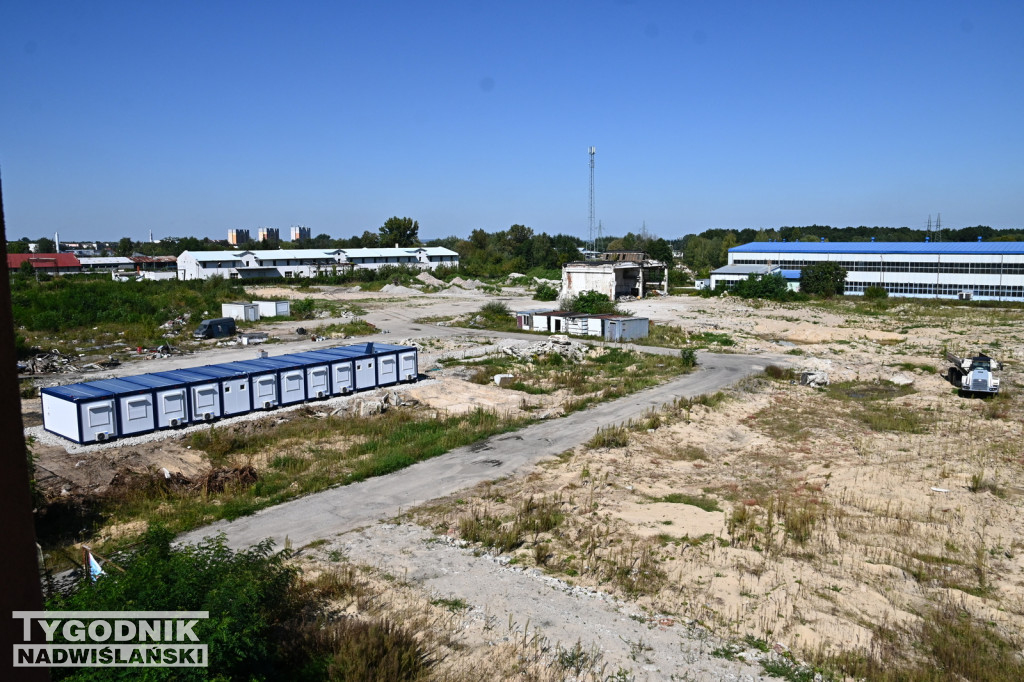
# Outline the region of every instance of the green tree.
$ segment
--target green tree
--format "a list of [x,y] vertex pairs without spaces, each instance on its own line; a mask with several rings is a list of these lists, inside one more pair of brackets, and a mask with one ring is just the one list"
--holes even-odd
[[418,234],[418,222],[408,217],[400,218],[396,216],[387,220],[379,229],[379,242],[384,247],[410,247],[418,245],[419,241]]
[[31,277],[33,274],[35,269],[31,262],[26,259],[19,266],[19,273],[24,276]]
[[134,244],[130,237],[122,237],[119,241],[115,249],[115,256],[126,257],[131,256],[134,251]]
[[847,271],[836,263],[832,262],[823,262],[806,266],[801,270],[800,285],[801,292],[808,294],[817,295],[827,298],[844,293]]
[[37,253],[54,253],[56,249],[55,241],[44,237],[37,240]]
[[10,254],[22,254],[29,253],[28,243],[23,241],[15,241],[7,243],[7,252]]
[[738,245],[736,235],[733,231],[729,231],[723,236],[720,249],[719,258],[715,267],[721,267],[728,263],[728,250]]
[[646,251],[649,257],[665,263],[671,269],[674,265],[674,258],[671,246],[663,237],[649,241]]

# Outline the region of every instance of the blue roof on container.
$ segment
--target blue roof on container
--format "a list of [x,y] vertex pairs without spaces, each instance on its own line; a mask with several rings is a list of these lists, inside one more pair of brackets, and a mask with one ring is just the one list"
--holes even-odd
[[103,379],[89,382],[85,382],[78,385],[93,387],[99,389],[106,390],[117,395],[145,392],[147,388],[138,384],[119,379]]
[[68,400],[75,401],[88,400],[100,398],[112,398],[114,395],[111,391],[84,384],[71,384],[63,386],[47,387],[41,389],[41,393],[54,395]]
[[276,364],[257,364],[258,359],[252,359],[254,360],[238,361],[227,363],[223,363],[219,366],[226,370],[246,374],[253,374],[273,372],[279,371],[282,367]]
[[154,373],[152,373],[156,376],[166,377],[172,379],[189,383],[193,383],[197,382],[208,383],[217,379],[209,375],[197,373],[188,369],[180,369]]
[[278,371],[292,369],[296,369],[300,366],[292,361],[282,360],[272,357],[266,358],[258,358],[237,363],[258,367],[272,369]]
[[291,353],[273,358],[269,358],[291,363],[295,365],[304,366],[308,366],[320,364],[327,362],[324,358],[310,357],[305,353]]
[[963,254],[967,255],[988,254],[1024,254],[1024,242],[779,242],[753,242],[730,248],[731,253],[767,252],[772,253],[851,253],[912,254]]
[[122,378],[123,380],[135,383],[150,388],[170,388],[184,386],[187,382],[181,379],[172,379],[172,378],[155,374],[144,374],[142,375],[136,375]]
[[378,350],[390,352],[391,351],[413,351],[417,349],[412,346],[387,344],[374,342],[373,346],[375,351]]
[[352,358],[363,357],[371,357],[375,354],[372,351],[368,353],[364,350],[349,346],[345,346],[343,347],[337,347],[323,350],[322,352],[339,356],[340,357],[348,357]]
[[295,355],[314,359],[323,362],[337,362],[347,360],[348,358],[338,355],[322,351],[307,351],[303,352],[297,353]]
[[235,377],[249,374],[246,371],[229,366],[230,363],[219,363],[221,364],[208,365],[190,368],[193,372],[218,378],[222,378]]

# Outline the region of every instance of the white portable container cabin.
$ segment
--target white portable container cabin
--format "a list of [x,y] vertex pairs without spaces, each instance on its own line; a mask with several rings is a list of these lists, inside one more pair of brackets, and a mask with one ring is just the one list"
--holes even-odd
[[188,412],[188,421],[192,423],[212,421],[221,417],[222,412],[219,381],[214,377],[187,369],[182,369],[155,373],[155,375],[173,380],[181,381],[187,384]]
[[293,362],[271,358],[260,358],[243,363],[263,368],[269,368],[277,371],[279,396],[281,405],[287,405],[305,401],[306,397],[305,383],[305,372],[303,367],[298,366]]
[[[397,355],[397,382],[412,382],[418,379],[418,351],[416,347],[376,343],[368,344],[374,353],[393,353]],[[383,368],[378,368],[378,379],[380,384],[384,384],[386,375]]]
[[217,367],[245,375],[248,382],[248,394],[252,410],[263,410],[277,408],[281,403],[280,398],[278,368],[252,364],[255,361],[236,361],[238,362],[222,363]]
[[233,318],[240,321],[258,321],[260,318],[260,313],[259,306],[254,303],[234,302],[236,303],[222,303],[222,316]]
[[152,392],[154,405],[156,428],[161,429],[177,427],[189,422],[188,401],[188,383],[182,380],[176,380],[154,374],[145,374],[128,377],[124,377],[123,380],[146,387]]
[[341,395],[350,393],[354,391],[354,362],[352,358],[321,351],[307,351],[296,355],[317,359],[328,364],[330,380],[330,395]]
[[249,373],[219,364],[191,368],[191,372],[209,376],[219,381],[222,415],[226,417],[250,412],[253,408],[249,384],[250,378]]
[[271,359],[294,364],[304,370],[305,400],[325,399],[331,395],[331,372],[330,363],[322,358],[312,357],[305,353],[296,353],[277,356]]
[[537,313],[533,315],[533,330],[552,333],[568,333],[567,326],[568,318],[577,315],[568,311],[551,311],[547,312]]
[[104,379],[80,384],[110,391],[115,397],[115,412],[116,438],[150,432],[156,429],[154,399],[151,391],[141,385],[119,379]]
[[253,301],[253,304],[257,306],[260,318],[271,317],[290,317],[290,301],[284,300],[282,301]]
[[116,437],[115,396],[111,391],[81,384],[73,384],[65,386],[48,387],[41,389],[42,412],[45,430],[80,444],[104,441]]
[[649,332],[649,322],[648,318],[629,317],[612,317],[605,320],[604,325],[604,339],[618,342],[646,338]]
[[537,309],[533,310],[527,310],[516,312],[517,327],[521,329],[533,330],[534,316],[538,314],[554,312],[550,309]]
[[[566,316],[566,333],[579,336],[585,336],[589,334],[589,324],[591,321],[591,316],[586,314],[577,314]],[[600,322],[596,322],[597,326],[600,326]]]
[[322,352],[353,360],[353,373],[356,391],[377,388],[376,357],[371,353],[367,353],[364,348],[349,346],[324,349]]

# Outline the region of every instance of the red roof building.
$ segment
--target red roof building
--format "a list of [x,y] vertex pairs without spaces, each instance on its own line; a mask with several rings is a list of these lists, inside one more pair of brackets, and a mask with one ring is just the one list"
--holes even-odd
[[23,262],[29,262],[35,269],[52,274],[65,274],[81,272],[82,266],[78,258],[73,253],[52,253],[48,254],[31,253],[27,254],[7,254],[7,263],[9,271],[15,271],[19,269]]

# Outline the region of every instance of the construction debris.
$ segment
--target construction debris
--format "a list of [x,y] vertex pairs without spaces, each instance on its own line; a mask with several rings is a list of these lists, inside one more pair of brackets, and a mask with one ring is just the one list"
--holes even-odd
[[819,371],[801,372],[800,384],[816,388],[827,386],[829,383],[829,378],[826,372]]
[[549,337],[544,341],[523,347],[507,346],[502,349],[505,354],[518,359],[531,361],[535,358],[554,353],[574,362],[582,360],[588,352],[588,346],[571,339],[565,335],[557,334]]
[[55,349],[45,353],[41,353],[26,361],[18,364],[19,372],[35,374],[80,372],[80,368],[72,362],[79,360],[77,356],[66,355]]
[[447,286],[445,282],[437,278],[425,271],[424,271],[415,276],[418,280],[429,286],[443,288]]

